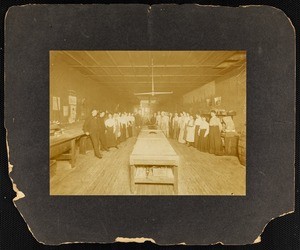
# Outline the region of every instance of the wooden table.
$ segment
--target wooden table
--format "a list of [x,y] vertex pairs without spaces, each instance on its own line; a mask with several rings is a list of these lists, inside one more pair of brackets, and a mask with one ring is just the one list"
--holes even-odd
[[61,134],[53,136],[50,136],[50,159],[61,160],[70,160],[71,168],[75,167],[76,157],[76,141],[85,135],[82,130],[83,129],[68,129],[70,130],[66,130]]
[[136,184],[172,184],[174,188],[174,193],[178,195],[178,175],[179,157],[174,150],[165,136],[161,130],[142,129],[138,137],[132,153],[130,156],[130,168],[131,190],[132,193],[136,193]]

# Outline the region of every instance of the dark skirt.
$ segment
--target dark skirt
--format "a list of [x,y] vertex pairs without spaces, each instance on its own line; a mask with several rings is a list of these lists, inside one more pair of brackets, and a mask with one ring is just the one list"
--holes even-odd
[[186,140],[187,132],[187,125],[185,125],[184,132],[183,139]]
[[204,129],[200,130],[199,141],[198,145],[198,149],[202,152],[208,152],[209,148],[209,136],[208,134],[205,138],[204,136],[206,131],[207,130]]
[[125,124],[121,124],[120,131],[121,131],[120,142],[122,142],[126,140],[126,125]]
[[198,148],[199,138],[198,131],[200,126],[198,125],[196,125],[195,128],[195,136],[194,143],[194,147]]
[[178,140],[179,132],[179,127],[178,122],[174,122],[173,136],[173,140],[174,139]]
[[169,122],[169,137],[172,138],[173,138],[173,129],[172,124],[173,123]]
[[106,139],[107,146],[108,148],[112,147],[116,147],[117,146],[117,142],[116,137],[113,130],[113,127],[109,127],[107,128]]
[[221,149],[221,134],[219,128],[219,126],[210,126],[209,129],[209,153],[217,155],[221,155],[222,154]]
[[133,132],[131,124],[129,127],[128,125],[128,136],[131,137],[133,136]]

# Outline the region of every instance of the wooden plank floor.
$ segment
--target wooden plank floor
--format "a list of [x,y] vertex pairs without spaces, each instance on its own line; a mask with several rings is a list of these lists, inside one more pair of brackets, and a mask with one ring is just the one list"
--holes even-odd
[[[50,176],[50,195],[130,195],[129,157],[137,138],[130,138],[119,145],[119,149],[110,149],[110,152],[103,152],[103,159],[94,158],[92,151],[88,151],[86,155],[78,155],[75,169],[71,169],[69,162],[58,162],[56,175]],[[176,153],[180,156],[179,179],[179,195],[246,195],[246,168],[240,164],[238,158],[234,156],[217,156],[200,152],[194,148],[181,144],[171,139],[169,140]],[[137,195],[173,195],[173,185],[147,185],[138,184],[137,189]]]

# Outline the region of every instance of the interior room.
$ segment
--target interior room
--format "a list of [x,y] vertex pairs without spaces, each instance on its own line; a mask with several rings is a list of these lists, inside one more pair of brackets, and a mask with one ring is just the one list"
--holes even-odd
[[50,195],[246,195],[246,51],[49,51],[49,125],[49,163]]

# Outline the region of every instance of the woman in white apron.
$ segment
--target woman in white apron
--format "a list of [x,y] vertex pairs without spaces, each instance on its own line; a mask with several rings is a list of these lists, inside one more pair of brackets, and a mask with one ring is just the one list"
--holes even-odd
[[185,122],[185,118],[181,112],[180,115],[180,116],[178,120],[179,130],[178,142],[181,143],[185,144],[186,142],[184,138],[185,126],[186,125]]
[[191,146],[193,146],[195,139],[195,128],[194,119],[192,115],[190,115],[189,120],[187,123],[186,128],[186,140],[188,144],[189,148]]

